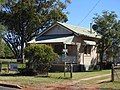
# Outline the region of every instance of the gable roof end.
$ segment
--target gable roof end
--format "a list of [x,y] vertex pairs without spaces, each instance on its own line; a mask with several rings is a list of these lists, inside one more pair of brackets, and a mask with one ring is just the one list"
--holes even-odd
[[75,26],[70,24],[58,22],[54,24],[40,34],[38,37],[42,35],[48,31],[53,27],[57,25],[63,26],[64,27],[78,35],[84,35],[85,36],[97,38],[101,38],[101,35],[96,33],[93,29],[92,32],[92,34],[89,29],[84,28],[77,26]]

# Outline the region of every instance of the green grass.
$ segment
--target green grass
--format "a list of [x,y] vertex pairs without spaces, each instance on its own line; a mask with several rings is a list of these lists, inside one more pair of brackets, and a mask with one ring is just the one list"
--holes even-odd
[[0,62],[17,62],[17,60],[15,59],[0,59]]
[[104,71],[99,71],[87,72],[75,73],[73,75],[73,79],[79,79],[91,77],[105,74],[109,74],[110,72],[110,70],[102,70]]
[[[28,85],[32,86],[45,85],[56,83],[64,83],[68,81],[68,82],[75,81],[80,79],[92,77],[101,75],[105,74],[109,74],[110,72],[110,70],[102,70],[104,71],[100,71],[86,72],[79,72],[73,73],[73,77],[71,80],[69,77],[69,73],[66,73],[66,77],[64,77],[64,73],[63,72],[55,73],[49,73],[49,77],[32,76],[0,76],[0,81],[6,82],[10,83],[17,84],[24,86]],[[102,89],[100,90],[120,89],[120,82],[114,81],[116,82],[108,82],[98,83],[102,80],[109,79],[110,81],[110,76],[104,76],[106,77],[102,77],[90,80],[84,81],[80,81],[80,82],[76,84],[76,86],[85,85],[87,86],[88,84],[88,86],[96,84]]]
[[66,77],[64,77],[64,73],[49,73],[49,77],[44,77],[34,76],[36,77],[32,76],[0,76],[0,81],[2,81],[16,84],[23,85],[31,85],[36,86],[37,85],[44,84],[45,85],[46,84],[59,83],[63,82],[62,83],[65,81],[78,80],[84,78],[93,77],[91,76],[96,76],[104,74],[107,74],[111,72],[108,70],[104,70],[102,71],[88,72],[83,72],[73,73],[73,77],[71,80],[69,77],[69,73],[66,74]]
[[108,82],[101,83],[100,86],[101,90],[109,89],[120,90],[120,81],[116,81],[112,82],[108,81]]
[[[99,71],[85,72],[74,72],[73,74],[73,78],[71,79],[76,80],[86,78],[99,75],[105,74],[109,74],[110,72],[110,70],[102,70],[104,71]],[[52,77],[60,78],[58,77],[64,78],[64,73],[51,73],[49,75]],[[66,74],[66,78],[69,78],[70,77],[70,73],[67,72]]]
[[47,77],[48,78],[42,77],[36,77],[30,76],[32,77],[28,76],[13,76],[15,77],[11,76],[0,76],[0,81],[2,81],[16,84],[23,85],[33,85],[34,86],[42,84],[48,84],[49,82],[49,84],[53,83],[62,82],[63,80],[64,79],[59,79],[59,80],[55,78],[51,78]]
[[[90,77],[101,75],[105,74],[109,74],[110,72],[110,70],[102,70],[104,71],[100,71],[86,72],[79,72],[73,73],[73,77],[74,78],[70,79],[70,73],[68,72],[66,73],[66,77],[64,77],[64,73],[63,72],[57,73],[49,73],[49,77],[38,77],[30,76],[32,77],[28,76],[0,76],[0,81],[6,82],[13,83],[21,85],[34,85],[32,86],[43,84],[59,83],[66,81],[77,80]],[[99,85],[101,89],[102,90],[110,88],[115,89],[120,89],[120,81],[117,81],[113,82],[107,82],[99,84]],[[84,81],[81,82],[76,85],[78,85],[82,84],[83,85],[90,85],[97,84],[95,83],[101,80],[105,80],[103,79],[111,78],[107,76],[105,77],[103,77],[95,79]],[[16,62],[16,60],[14,59],[0,59],[1,62],[3,62],[2,64],[2,68],[7,68],[7,66],[8,68],[7,63],[12,62]],[[18,64],[18,68],[24,68],[25,66],[25,64]],[[4,74],[8,73],[7,71],[3,70],[2,69],[2,73],[6,73]],[[16,73],[14,72],[10,71],[8,72],[11,73]]]
[[110,81],[110,76],[103,76],[105,77],[101,77],[89,80],[84,80],[78,83],[77,84],[77,85],[81,84],[85,85],[89,85],[100,84],[101,81],[102,83],[102,80],[109,79]]
[[[102,77],[90,80],[82,81],[76,84],[76,86],[78,86],[82,85],[83,87],[83,85],[88,86],[92,86],[90,85],[94,86],[92,85],[98,85],[100,89],[101,90],[120,90],[120,78],[117,78],[117,80],[113,82],[111,82],[111,76],[105,76],[103,77]],[[107,70],[103,71],[101,71],[97,73],[98,72],[94,72],[90,73],[85,72],[81,73],[80,77],[78,72],[78,76],[77,74],[74,76],[77,76],[77,78],[73,77],[76,79],[79,78],[80,79],[82,75],[82,78],[88,77],[94,75],[98,75],[99,74],[100,75],[110,73],[110,71],[109,70],[105,71]],[[106,80],[107,78],[107,82]],[[103,79],[103,83],[102,81]],[[85,74],[86,73],[86,76]]]
[[[86,72],[75,72],[74,71],[73,76],[72,80],[70,77],[70,73],[68,72],[66,73],[66,77],[64,77],[64,73],[63,72],[49,73],[49,77],[38,77],[30,76],[32,77],[28,76],[0,76],[0,81],[9,82],[9,83],[13,83],[21,85],[34,85],[32,86],[43,84],[59,83],[66,81],[77,80],[90,77],[96,76],[104,74],[109,74],[110,72],[110,70],[102,70],[104,71],[100,71]],[[101,78],[95,79],[88,81],[83,81],[78,84],[84,84],[89,85],[94,83],[100,80],[107,78],[110,78],[108,77],[105,77]],[[113,82],[115,83],[106,83],[100,84],[101,88],[105,88],[109,87],[110,84],[113,87],[117,85],[118,89],[119,87],[119,83]],[[4,62],[6,63],[2,63],[2,68],[6,68],[7,69],[8,67],[8,63],[10,62]],[[25,68],[25,64],[18,64],[18,68]],[[2,74],[7,74],[8,72],[7,70],[2,70]],[[10,74],[11,73],[17,73],[14,71],[9,71]],[[11,61],[9,60],[4,60],[7,61]],[[15,60],[10,60],[13,61]]]

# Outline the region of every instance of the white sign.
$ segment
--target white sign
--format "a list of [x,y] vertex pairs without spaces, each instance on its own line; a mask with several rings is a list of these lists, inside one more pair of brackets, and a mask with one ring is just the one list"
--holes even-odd
[[18,70],[18,64],[11,63],[10,66],[10,70],[14,71]]
[[68,49],[63,49],[63,52],[68,52]]

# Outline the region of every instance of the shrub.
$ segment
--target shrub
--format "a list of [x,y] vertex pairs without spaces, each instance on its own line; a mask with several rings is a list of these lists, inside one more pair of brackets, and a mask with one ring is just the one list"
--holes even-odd
[[54,53],[53,49],[49,46],[46,45],[32,44],[30,46],[26,47],[24,51],[25,57],[28,61],[27,65],[27,69],[32,69],[36,71],[38,72],[36,73],[41,73],[45,71],[48,71],[48,69],[50,65],[51,62],[56,59],[58,55],[55,53]]
[[31,76],[37,75],[37,72],[35,70],[27,68],[22,68],[24,69],[19,69],[19,73],[20,72],[18,75]]

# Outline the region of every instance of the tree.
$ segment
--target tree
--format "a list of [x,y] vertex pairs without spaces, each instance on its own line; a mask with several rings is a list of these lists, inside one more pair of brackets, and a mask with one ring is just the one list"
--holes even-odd
[[11,50],[8,46],[1,37],[0,42],[0,58],[14,58],[14,55]]
[[44,73],[47,69],[47,72],[50,66],[51,62],[57,59],[58,55],[55,53],[54,52],[52,48],[53,47],[51,47],[47,45],[41,45],[33,44],[29,46],[24,49],[25,54],[25,58],[28,60],[27,65],[27,69],[31,70],[31,69],[37,72],[37,74]]
[[71,2],[69,0],[65,0],[65,3],[64,0],[29,0],[9,0],[5,2],[4,3],[6,4],[1,4],[1,8],[2,8],[0,12],[0,22],[7,27],[7,31],[4,35],[4,39],[7,43],[15,55],[17,59],[20,59],[20,61],[23,61],[23,51],[24,47],[26,47],[28,41],[29,41],[35,37],[37,35],[38,35],[41,30],[45,30],[47,28],[52,24],[56,22],[56,21],[65,22],[67,21],[67,16],[65,11],[67,3]]
[[4,57],[4,45],[2,39],[0,39],[0,57]]
[[6,27],[4,27],[4,26],[0,24],[0,58],[13,58],[14,56],[12,52],[3,39],[3,33],[7,32],[6,31]]
[[6,43],[4,41],[4,58],[9,58],[7,59],[14,58],[14,54],[13,53]]
[[4,57],[4,43],[2,37],[2,33],[5,29],[5,27],[4,26],[0,24],[0,57]]
[[102,35],[102,38],[99,40],[98,45],[98,50],[100,53],[100,62],[101,68],[99,69],[102,69],[102,66],[103,56],[106,55],[106,59],[108,60],[112,58],[110,57],[116,57],[116,56],[118,52],[118,48],[120,44],[120,21],[118,19],[116,14],[114,13],[116,12],[110,12],[106,11],[101,14],[103,15],[100,15],[96,14],[96,17],[92,18],[94,19],[94,23],[99,27],[96,29],[95,29],[98,33]]

